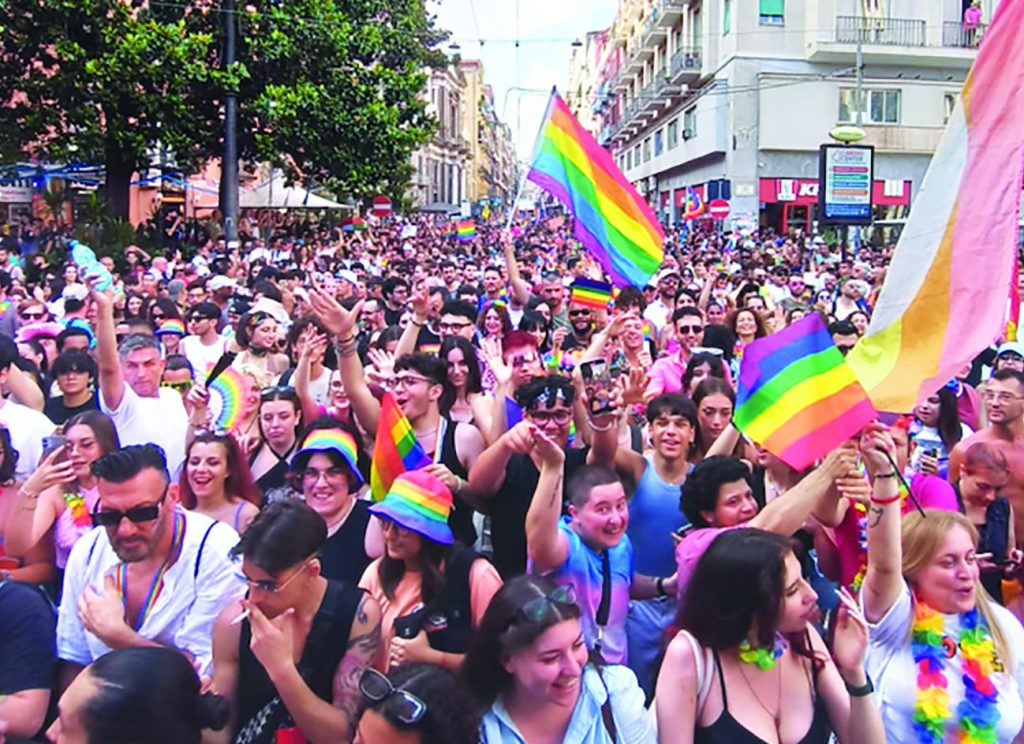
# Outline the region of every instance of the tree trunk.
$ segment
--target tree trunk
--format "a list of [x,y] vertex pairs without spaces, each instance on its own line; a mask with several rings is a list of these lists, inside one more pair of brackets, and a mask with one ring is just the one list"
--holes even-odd
[[103,193],[109,205],[112,215],[116,219],[128,221],[129,215],[130,182],[135,168],[127,161],[121,149],[115,141],[108,139],[106,146],[106,157],[105,161],[106,179]]

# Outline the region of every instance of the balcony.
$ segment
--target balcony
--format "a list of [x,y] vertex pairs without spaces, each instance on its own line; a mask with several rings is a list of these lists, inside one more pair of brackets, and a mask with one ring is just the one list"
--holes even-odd
[[701,78],[702,65],[701,48],[683,47],[676,51],[670,62],[667,77],[668,81],[673,84],[692,84]]
[[668,30],[661,22],[660,17],[660,12],[658,6],[654,6],[650,16],[643,23],[641,27],[640,34],[643,52],[649,50],[653,51],[665,38]]
[[659,21],[665,28],[672,28],[684,13],[688,4],[687,0],[661,0],[660,6]]
[[940,26],[929,27],[926,20],[899,18],[871,18],[837,15],[833,26],[829,31],[808,31],[807,58],[809,62],[852,64],[860,46],[865,64],[910,67],[921,66],[967,70],[973,61],[983,30],[964,31],[959,22],[947,22]]

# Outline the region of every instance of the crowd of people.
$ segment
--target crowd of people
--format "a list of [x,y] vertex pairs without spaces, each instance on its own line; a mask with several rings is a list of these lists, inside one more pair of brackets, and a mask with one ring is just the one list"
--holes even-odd
[[[255,221],[236,248],[217,230],[177,230],[167,251],[129,246],[117,257],[101,256],[111,286],[71,260],[59,239],[40,247],[38,225],[9,230],[0,251],[0,740],[100,744],[415,742],[457,744],[768,742],[1013,742],[1024,736],[1024,601],[1020,583],[1024,521],[1024,344],[1000,336],[954,379],[910,411],[888,412],[804,473],[748,440],[731,422],[744,350],[757,340],[817,312],[844,355],[866,331],[894,246],[839,246],[819,237],[693,227],[669,230],[663,264],[648,286],[622,288],[606,306],[574,290],[579,280],[606,278],[571,235],[571,219],[532,218],[510,228],[482,222],[467,240],[444,218],[385,219],[353,233],[305,218]],[[400,474],[375,501],[374,440],[396,403],[429,464]],[[230,396],[216,391],[210,374],[228,369],[236,383]]]

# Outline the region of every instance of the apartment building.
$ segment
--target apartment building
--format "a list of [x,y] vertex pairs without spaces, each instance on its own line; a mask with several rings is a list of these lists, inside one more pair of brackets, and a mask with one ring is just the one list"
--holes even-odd
[[[817,216],[818,149],[835,125],[860,121],[868,144],[875,145],[875,220],[897,222],[906,217],[998,0],[981,0],[982,24],[966,29],[962,16],[972,0],[624,0],[603,42],[594,44],[596,78],[588,95],[595,133],[665,223],[678,222],[689,186],[707,198],[709,182],[729,179],[732,217],[781,228],[810,228]],[[856,64],[858,45],[863,59],[863,93],[858,106]]]
[[454,210],[467,196],[467,172],[471,149],[466,133],[466,110],[467,102],[465,97],[466,77],[459,65],[450,65],[444,68],[429,71],[427,84],[423,94],[429,101],[428,110],[437,118],[438,127],[432,139],[413,154],[412,163],[414,170],[410,192],[410,197],[416,207],[438,210]]

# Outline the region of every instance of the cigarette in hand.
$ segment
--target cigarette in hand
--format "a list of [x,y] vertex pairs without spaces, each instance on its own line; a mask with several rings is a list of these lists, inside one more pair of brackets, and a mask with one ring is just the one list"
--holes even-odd
[[246,608],[235,618],[229,623],[230,626],[234,626],[239,624],[250,615],[250,609]]

